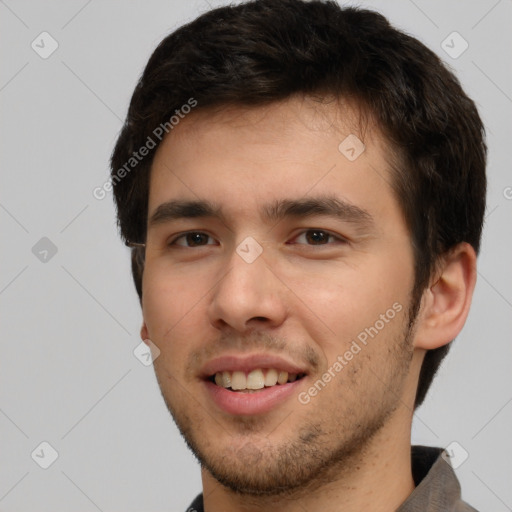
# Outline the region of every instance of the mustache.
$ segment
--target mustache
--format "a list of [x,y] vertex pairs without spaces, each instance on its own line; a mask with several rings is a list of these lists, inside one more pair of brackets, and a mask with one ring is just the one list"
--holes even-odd
[[272,354],[278,356],[285,356],[298,364],[305,363],[315,371],[320,365],[320,358],[316,351],[309,345],[297,345],[297,340],[289,341],[284,337],[278,337],[266,332],[258,331],[253,331],[245,335],[241,336],[234,333],[224,332],[219,337],[214,339],[206,344],[201,349],[192,351],[189,356],[186,366],[186,373],[190,374],[194,374],[208,361],[216,357],[221,356],[229,352],[235,352],[241,355],[254,352],[263,352]]

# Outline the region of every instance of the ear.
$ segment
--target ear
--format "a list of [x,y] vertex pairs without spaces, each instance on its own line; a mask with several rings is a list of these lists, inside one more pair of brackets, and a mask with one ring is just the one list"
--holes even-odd
[[149,345],[146,340],[149,340],[149,336],[147,327],[144,320],[142,327],[141,326],[140,336],[142,341]]
[[466,320],[469,310],[476,281],[476,254],[472,246],[465,241],[456,246],[443,257],[432,282],[423,294],[421,307],[418,317],[414,342],[414,347],[429,350],[437,348],[449,343],[460,333]]

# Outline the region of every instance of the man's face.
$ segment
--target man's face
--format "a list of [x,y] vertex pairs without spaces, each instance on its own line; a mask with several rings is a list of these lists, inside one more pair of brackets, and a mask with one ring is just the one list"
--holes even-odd
[[358,456],[392,424],[395,433],[410,417],[417,375],[408,372],[413,353],[408,314],[414,279],[411,240],[392,190],[382,142],[375,132],[368,132],[363,153],[351,137],[339,147],[341,142],[357,129],[350,112],[295,99],[265,107],[194,112],[178,124],[160,146],[154,160],[150,182],[148,231],[143,286],[143,335],[158,347],[160,354],[154,363],[162,394],[180,430],[208,472],[227,487],[252,494],[269,494],[299,487]]

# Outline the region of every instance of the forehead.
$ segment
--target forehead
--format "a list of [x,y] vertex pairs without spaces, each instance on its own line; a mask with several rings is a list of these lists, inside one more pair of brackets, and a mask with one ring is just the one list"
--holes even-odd
[[392,200],[386,142],[374,125],[360,115],[359,110],[343,101],[320,101],[306,97],[294,97],[284,101],[257,107],[234,106],[198,109],[180,120],[159,146],[152,165],[150,185],[149,216],[163,202],[175,199],[205,199],[223,205],[234,214],[243,215],[253,208],[259,212],[262,205],[274,200],[302,198],[316,194],[337,196],[351,204],[374,202],[383,204]]
[[363,115],[363,111],[357,106],[339,98],[317,98],[305,95],[295,95],[282,100],[259,106],[235,105],[223,105],[201,108],[200,104],[189,114],[181,118],[178,125],[166,136],[160,147],[164,147],[174,142],[182,144],[192,139],[196,140],[224,132],[236,130],[238,136],[255,141],[256,137],[262,143],[284,142],[287,136],[304,136],[316,134],[322,137],[330,135],[339,138],[351,133],[361,139],[374,136],[380,137],[380,133],[370,116]]

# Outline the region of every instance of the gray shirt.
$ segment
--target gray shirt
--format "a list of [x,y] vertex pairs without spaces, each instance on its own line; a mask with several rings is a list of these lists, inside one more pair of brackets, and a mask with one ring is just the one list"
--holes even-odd
[[450,464],[440,457],[444,449],[424,446],[413,446],[411,451],[412,467],[413,476],[416,488],[396,512],[478,512],[473,507],[462,501],[460,484]]
[[[402,505],[395,512],[479,512],[466,503],[462,501],[460,485],[452,467],[441,456],[444,449],[424,446],[411,446],[412,471],[413,477],[416,486],[414,490]],[[194,501],[186,512],[204,512],[202,493]]]

